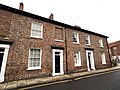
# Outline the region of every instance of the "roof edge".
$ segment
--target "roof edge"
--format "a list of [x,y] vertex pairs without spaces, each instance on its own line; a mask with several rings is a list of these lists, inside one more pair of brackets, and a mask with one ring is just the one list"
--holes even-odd
[[83,29],[73,26],[60,22],[46,18],[41,16],[37,15],[24,11],[22,11],[18,9],[11,7],[1,4],[0,5],[0,9],[8,11],[13,13],[22,15],[28,17],[40,20],[54,24],[62,26],[66,28],[69,28],[77,30],[88,33],[99,36],[107,38],[109,37],[98,33],[97,33]]

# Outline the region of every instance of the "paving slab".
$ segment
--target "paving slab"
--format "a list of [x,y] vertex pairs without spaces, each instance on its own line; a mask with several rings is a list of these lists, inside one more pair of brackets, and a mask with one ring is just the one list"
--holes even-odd
[[36,84],[40,84],[45,83],[45,82],[44,78],[38,78],[34,79],[34,80]]
[[16,81],[14,81],[6,83],[1,83],[0,86],[0,90],[3,89],[1,90],[8,89],[12,89],[12,90],[17,88],[20,87],[18,88],[22,87],[34,85],[43,84],[47,83],[60,81],[70,79],[81,77],[82,77],[94,74],[107,72],[120,69],[120,65],[115,67],[103,69],[90,71],[88,72],[89,71],[76,73],[62,75],[51,77],[53,76],[49,77],[39,78],[24,80]]
[[11,81],[13,82],[8,82],[6,88],[4,89],[12,89],[17,88],[17,81]]
[[4,90],[6,88],[7,84],[8,83],[2,83],[4,84],[0,84],[0,90]]
[[26,80],[26,82],[27,86],[32,85],[36,84],[35,83],[34,79],[28,79],[30,80]]
[[26,80],[21,80],[19,81],[18,82],[17,87],[22,87],[27,85],[26,82]]

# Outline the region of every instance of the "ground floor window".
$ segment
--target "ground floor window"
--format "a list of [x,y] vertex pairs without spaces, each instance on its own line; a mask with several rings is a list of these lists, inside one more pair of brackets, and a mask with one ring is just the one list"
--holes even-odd
[[103,53],[101,54],[102,64],[106,64],[105,53]]
[[28,67],[28,69],[31,69],[29,70],[34,69],[41,69],[41,58],[42,50],[40,49],[30,49],[29,52]]
[[7,59],[8,57],[8,53],[10,45],[6,44],[0,44],[0,82],[3,82],[4,80],[4,76],[6,68]]
[[79,52],[74,52],[74,65],[77,66],[81,66],[81,61],[80,52],[78,51]]

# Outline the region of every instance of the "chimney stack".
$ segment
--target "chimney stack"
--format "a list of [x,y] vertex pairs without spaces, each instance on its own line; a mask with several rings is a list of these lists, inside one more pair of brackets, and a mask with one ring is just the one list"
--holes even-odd
[[24,7],[24,4],[21,2],[19,6],[19,10],[23,11]]
[[51,15],[50,14],[49,19],[53,20],[54,18],[54,16],[52,12]]

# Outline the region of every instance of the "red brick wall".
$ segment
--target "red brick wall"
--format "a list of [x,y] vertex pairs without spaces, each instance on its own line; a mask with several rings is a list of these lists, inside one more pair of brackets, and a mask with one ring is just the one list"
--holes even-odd
[[[104,48],[99,48],[98,40],[101,37],[93,35],[90,34],[91,40],[91,46],[86,46],[85,43],[85,35],[86,33],[79,31],[74,30],[60,26],[38,20],[23,16],[17,14],[13,14],[9,12],[1,10],[0,11],[0,24],[1,22],[0,31],[0,38],[5,39],[7,36],[8,40],[11,39],[14,41],[10,48],[7,62],[5,74],[5,81],[9,81],[23,79],[38,77],[44,76],[48,76],[52,74],[52,50],[51,46],[55,46],[64,47],[63,64],[65,74],[66,72],[66,65],[68,68],[67,72],[74,72],[83,71],[87,70],[86,55],[85,48],[87,47],[92,48],[94,49],[93,53],[94,51],[95,68],[102,68],[109,67],[110,65],[107,48],[107,45],[106,38],[102,38],[103,40]],[[28,59],[29,51],[30,48],[41,48],[42,50],[42,69],[38,70],[27,70],[28,63]],[[43,23],[43,39],[39,39],[30,37],[31,29],[31,22],[34,22],[32,21],[40,22],[38,23]],[[78,67],[74,67],[74,51],[78,50],[82,53],[81,54],[82,66]],[[62,37],[60,36],[55,36],[55,27],[60,28],[62,28],[63,32],[62,39],[63,37],[63,42],[61,42],[55,41],[55,37],[60,38]],[[74,31],[79,33],[79,36],[80,44],[74,44],[72,41],[73,30]],[[106,65],[102,65],[101,62],[101,58],[99,53],[102,51],[104,51],[106,55],[107,64]],[[67,51],[67,56],[66,53],[66,49]],[[67,63],[66,60],[66,56],[67,58]]]

